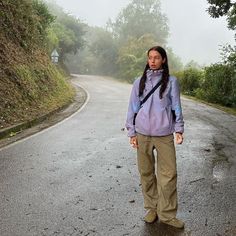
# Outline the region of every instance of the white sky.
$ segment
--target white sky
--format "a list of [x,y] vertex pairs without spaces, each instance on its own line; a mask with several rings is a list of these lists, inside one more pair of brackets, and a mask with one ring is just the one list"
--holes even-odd
[[[227,43],[231,44],[235,44],[234,35],[233,31],[228,30],[225,18],[215,19],[211,18],[206,11],[208,5],[206,0],[161,0],[162,8],[163,11],[167,16],[169,20],[170,36],[168,40],[168,45],[173,49],[174,53],[181,57],[183,63],[186,63],[192,60],[196,61],[201,64],[208,64],[220,61],[220,55],[219,46]],[[118,14],[131,0],[90,0],[92,1],[84,0],[55,0],[56,3],[65,9],[65,11],[74,15],[86,23],[92,26],[105,26],[108,18],[115,19]]]

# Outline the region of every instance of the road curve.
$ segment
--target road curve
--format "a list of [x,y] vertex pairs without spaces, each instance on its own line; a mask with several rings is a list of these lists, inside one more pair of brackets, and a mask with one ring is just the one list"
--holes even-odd
[[0,149],[0,236],[61,235],[82,235],[116,236],[127,235],[153,236],[166,235],[236,235],[236,165],[235,161],[236,145],[236,117],[213,108],[182,97],[182,102],[185,121],[185,140],[183,145],[177,147],[179,217],[185,221],[187,228],[183,231],[179,231],[158,222],[150,225],[145,224],[142,220],[144,212],[138,172],[137,171],[135,150],[130,148],[124,125],[131,85],[109,78],[94,76],[78,76],[73,78],[73,83],[83,87],[89,93],[89,99],[83,109],[64,121],[52,127],[6,147]]

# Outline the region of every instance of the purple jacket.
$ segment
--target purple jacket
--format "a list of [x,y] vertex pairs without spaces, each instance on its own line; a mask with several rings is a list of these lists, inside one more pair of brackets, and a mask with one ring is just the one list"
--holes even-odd
[[[170,76],[168,84],[161,100],[159,97],[160,85],[156,90],[140,108],[140,102],[156,84],[160,81],[162,74],[162,70],[155,71],[151,70],[147,70],[147,78],[143,95],[139,98],[139,88],[140,78],[136,79],[133,85],[131,93],[130,98],[127,115],[126,126],[128,132],[128,136],[131,137],[136,135],[136,132],[144,135],[151,136],[165,136],[177,132],[184,133],[184,124],[181,106],[180,96],[180,92],[178,80],[174,76]],[[138,113],[135,120],[135,127],[133,124],[133,118],[135,113]],[[173,114],[173,110],[175,114],[176,118],[174,121]]]

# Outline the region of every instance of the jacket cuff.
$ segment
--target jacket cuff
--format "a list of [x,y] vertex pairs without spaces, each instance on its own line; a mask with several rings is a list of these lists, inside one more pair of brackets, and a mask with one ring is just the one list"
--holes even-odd
[[137,136],[136,135],[136,133],[134,129],[129,128],[128,131],[128,135],[126,136],[131,137]]
[[184,127],[181,125],[175,125],[175,133],[179,133],[183,134],[184,132]]

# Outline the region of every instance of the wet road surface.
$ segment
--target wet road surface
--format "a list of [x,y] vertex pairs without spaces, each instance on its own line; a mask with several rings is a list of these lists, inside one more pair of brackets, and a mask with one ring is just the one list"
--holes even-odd
[[0,236],[7,236],[49,236],[77,235],[120,236],[124,235],[141,236],[169,236],[196,235],[203,236],[236,235],[236,165],[235,161],[236,145],[236,117],[205,105],[183,98],[183,111],[186,125],[184,145],[177,146],[179,217],[185,221],[186,225],[185,230],[178,230],[156,222],[152,224],[145,224],[142,219],[144,213],[142,196],[136,162],[136,153],[129,145],[126,132],[123,130],[131,86],[127,84],[105,78],[89,76],[79,76],[72,81],[85,88],[89,94],[86,106],[79,112],[62,122],[33,136],[0,149]]

